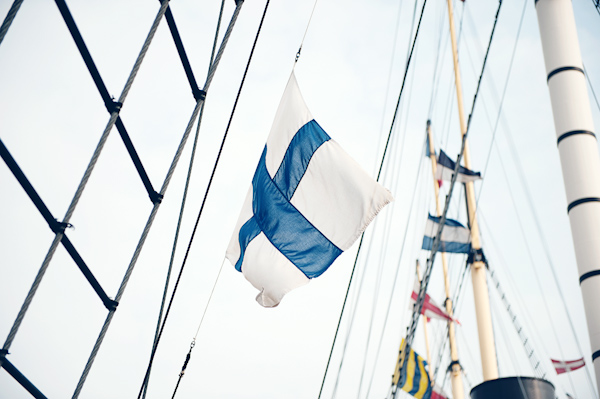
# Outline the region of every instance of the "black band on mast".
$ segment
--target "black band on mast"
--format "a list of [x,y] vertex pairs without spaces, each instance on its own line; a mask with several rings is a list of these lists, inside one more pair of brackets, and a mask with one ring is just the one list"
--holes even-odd
[[578,135],[583,134],[590,135],[596,138],[596,134],[591,131],[585,130],[572,130],[574,131],[569,131],[564,133],[558,137],[557,141],[557,145],[564,139],[574,135]]
[[599,356],[600,358],[600,350],[597,351],[592,354],[592,361],[595,361]]
[[590,202],[600,202],[600,198],[596,197],[589,197],[585,198],[582,198],[578,200],[571,202],[568,206],[567,212],[569,213],[573,208],[581,204],[587,203]]
[[549,81],[551,77],[561,72],[568,71],[572,70],[580,72],[585,75],[585,73],[583,69],[579,67],[573,66],[566,66],[558,68],[557,68],[550,72],[547,77],[547,81]]
[[600,275],[600,270],[592,270],[594,271],[587,272],[580,276],[579,281],[581,286],[581,283],[591,277],[593,277],[599,275]]

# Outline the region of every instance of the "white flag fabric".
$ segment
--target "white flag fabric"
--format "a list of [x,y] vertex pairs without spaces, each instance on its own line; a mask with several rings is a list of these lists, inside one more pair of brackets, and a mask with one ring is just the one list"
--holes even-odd
[[382,208],[394,199],[389,191],[373,180],[314,120],[305,104],[298,87],[295,77],[292,73],[282,98],[272,127],[225,256],[260,292],[255,300],[264,307],[276,307],[287,292],[322,274],[342,252],[352,245]]
[[[471,239],[470,230],[465,227],[459,222],[455,220],[447,218],[442,231],[439,249],[440,252],[452,253],[460,253],[469,254],[471,250]],[[437,233],[441,221],[441,217],[435,217],[429,214],[425,229],[425,232],[422,244],[422,250],[432,250],[434,238]]]
[[[440,180],[451,181],[454,171],[456,163],[451,159],[447,155],[442,149],[438,157],[435,179]],[[468,169],[462,166],[459,166],[457,181],[462,183],[471,182],[477,180],[481,180],[481,176],[480,172],[475,172]]]
[[585,366],[585,362],[583,357],[575,360],[567,361],[563,361],[559,360],[551,359],[551,361],[555,369],[557,374],[560,374],[576,370]]
[[[429,319],[451,320],[460,325],[460,322],[456,319],[452,318],[445,310],[426,293],[421,313],[423,315]],[[412,309],[418,298],[418,294],[420,289],[420,285],[419,281],[415,279],[413,290],[409,303],[410,303],[410,309]]]

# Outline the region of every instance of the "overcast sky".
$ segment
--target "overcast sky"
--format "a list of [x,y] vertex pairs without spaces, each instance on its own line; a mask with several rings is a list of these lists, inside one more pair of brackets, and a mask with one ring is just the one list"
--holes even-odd
[[[584,370],[556,377],[548,358],[575,359],[583,356],[592,363],[572,243],[536,15],[532,0],[505,0],[470,134],[473,169],[484,172],[484,181],[476,184],[484,249],[560,396],[593,397]],[[436,144],[454,158],[460,146],[445,1],[429,2],[381,181],[397,198],[368,228],[323,396],[330,399],[338,376],[337,398],[366,398],[383,398],[388,391],[399,344],[409,319],[408,296],[413,284],[415,258],[424,263],[428,254],[419,249],[428,210],[435,213],[430,167],[422,153],[426,120],[431,116]],[[279,307],[265,310],[254,301],[256,290],[227,262],[223,268],[177,397],[225,398],[313,398],[317,397],[358,245],[354,245],[321,277],[287,295]],[[55,4],[48,0],[27,0],[0,46],[0,137],[55,217],[62,219],[109,116]],[[275,2],[271,4],[169,320],[157,354],[147,398],[169,398],[224,258],[227,246],[313,8],[313,1]],[[307,104],[318,123],[369,172],[375,176],[402,80],[415,3],[408,1],[318,1],[295,72]],[[59,247],[11,348],[9,360],[50,399],[72,395],[107,312],[66,251]],[[136,398],[148,361],[193,141],[191,136],[83,391],[81,398]],[[115,296],[152,206],[117,131],[113,129],[66,233],[109,296]],[[166,23],[163,19],[120,114],[155,189],[159,190],[194,107],[194,100]],[[4,341],[54,236],[4,163],[0,161],[0,338]],[[231,110],[264,6],[264,1],[246,1],[207,96],[189,197],[174,268],[178,272]],[[158,1],[67,2],[111,96],[118,98],[159,7]],[[460,51],[466,110],[470,107],[497,6],[496,2],[455,2],[457,25],[462,21]],[[205,80],[220,3],[176,0],[171,7],[198,82]],[[533,374],[496,291],[490,291],[501,376]],[[467,276],[458,305],[459,355],[467,373],[466,390],[482,381],[470,281]],[[599,18],[591,0],[573,1],[584,63],[595,89],[600,91]],[[527,183],[583,353],[579,352],[517,174],[522,163]],[[525,15],[494,144],[492,138],[523,6]],[[28,398],[28,393],[4,371],[0,372],[0,398]],[[444,302],[440,266],[436,264],[430,292],[437,301]],[[465,259],[455,255],[450,263],[452,287],[457,287]],[[461,190],[457,190],[450,217],[466,222]],[[429,327],[437,354],[444,326],[431,322]],[[222,32],[233,13],[234,1],[226,0]],[[0,15],[5,16],[12,2],[0,0]],[[439,82],[434,84],[434,66],[439,52]],[[591,103],[596,126],[600,126],[600,111]],[[420,328],[415,349],[425,352]],[[388,301],[391,305],[389,318],[383,330]],[[434,87],[433,113],[428,113]]]

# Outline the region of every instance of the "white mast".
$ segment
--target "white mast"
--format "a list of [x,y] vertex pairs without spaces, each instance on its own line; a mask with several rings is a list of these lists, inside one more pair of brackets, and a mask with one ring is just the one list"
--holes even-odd
[[558,146],[568,204],[568,211],[578,268],[592,351],[592,358],[595,368],[596,380],[600,382],[600,161],[588,96],[571,1],[567,0],[535,0],[543,50]]

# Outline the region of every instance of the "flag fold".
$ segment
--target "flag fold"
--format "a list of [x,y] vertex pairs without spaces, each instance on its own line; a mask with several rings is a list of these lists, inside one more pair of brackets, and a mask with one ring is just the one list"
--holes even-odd
[[401,344],[397,362],[392,380],[392,384],[408,393],[414,397],[420,399],[447,399],[447,395],[436,385],[431,383],[430,377],[426,368],[427,362],[411,348],[407,358],[403,360],[403,351],[405,351],[405,341],[403,337]]
[[[436,173],[435,177],[439,180],[451,181],[454,171],[456,164],[452,159],[448,157],[444,151],[440,149],[440,153],[438,157],[437,164]],[[468,169],[462,166],[459,166],[457,181],[463,183],[470,182],[481,179],[481,175],[480,172],[475,172]]]
[[260,292],[256,299],[263,307],[276,307],[286,293],[321,275],[343,251],[351,246],[381,209],[394,199],[389,191],[371,178],[314,120],[304,102],[293,72],[283,95],[268,138],[226,253],[227,258]]
[[[453,318],[438,304],[426,293],[421,313],[423,315],[429,319],[451,320],[460,325],[460,323],[457,319]],[[419,281],[415,280],[413,291],[411,295],[410,302],[411,306],[415,304],[417,300],[420,287]]]
[[[454,253],[461,253],[468,254],[472,248],[470,242],[471,240],[470,231],[459,222],[455,220],[447,218],[442,231],[441,240],[439,248],[439,252]],[[429,214],[425,229],[425,232],[422,244],[422,250],[432,250],[433,242],[441,220],[441,217],[435,217]]]
[[552,359],[550,359],[555,369],[557,374],[567,373],[581,368],[585,366],[585,362],[583,357],[576,360],[567,361],[563,361]]

